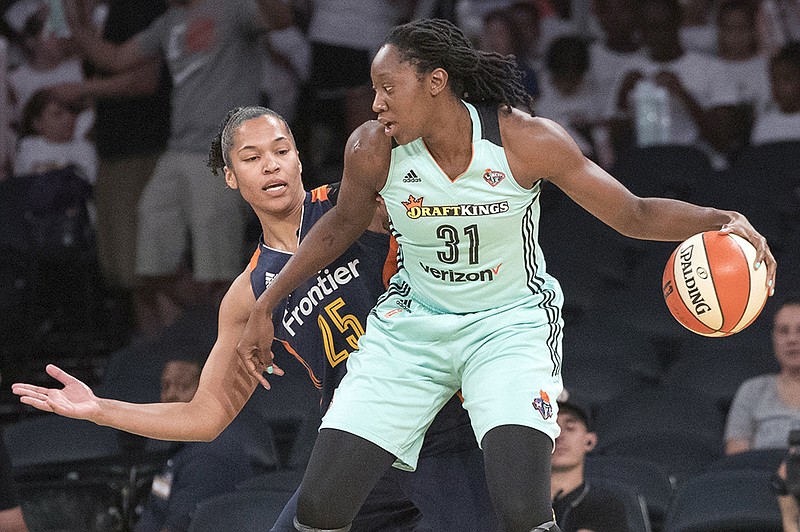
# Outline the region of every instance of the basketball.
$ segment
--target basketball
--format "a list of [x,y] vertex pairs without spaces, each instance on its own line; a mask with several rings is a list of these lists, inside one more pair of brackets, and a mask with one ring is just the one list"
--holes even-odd
[[694,235],[680,244],[668,259],[663,276],[663,295],[670,312],[681,325],[698,334],[711,337],[728,336],[741,331],[753,322],[762,310],[768,297],[767,268],[763,266],[757,270],[753,267],[757,251],[750,242],[737,235],[714,231],[709,231]]

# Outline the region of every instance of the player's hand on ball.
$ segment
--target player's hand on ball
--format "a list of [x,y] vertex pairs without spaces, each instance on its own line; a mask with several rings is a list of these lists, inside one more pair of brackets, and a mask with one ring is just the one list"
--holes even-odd
[[256,308],[251,314],[237,346],[237,353],[248,372],[256,378],[264,388],[270,389],[270,385],[264,375],[265,371],[268,375],[283,375],[284,371],[274,363],[271,347],[274,336],[274,327],[271,319],[272,313]]
[[64,416],[77,419],[95,420],[100,409],[98,399],[86,384],[54,365],[50,364],[45,368],[47,373],[65,386],[59,389],[42,387],[24,383],[16,383],[12,385],[12,392],[20,397],[21,402],[47,412],[52,412]]
[[754,267],[756,269],[763,267],[767,267],[767,284],[770,296],[774,294],[775,286],[777,263],[770,249],[766,238],[757,231],[751,224],[744,215],[736,212],[737,216],[733,220],[722,227],[720,231],[736,234],[748,240],[755,248],[757,252]]

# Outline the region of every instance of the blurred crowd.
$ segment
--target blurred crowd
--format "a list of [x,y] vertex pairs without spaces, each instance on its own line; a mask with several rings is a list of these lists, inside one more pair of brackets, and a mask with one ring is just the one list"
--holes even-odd
[[483,50],[515,56],[539,115],[560,122],[588,156],[608,170],[629,147],[680,145],[701,148],[715,170],[724,170],[750,145],[800,138],[800,4],[791,0],[435,0],[357,2],[346,0],[242,0],[224,7],[202,0],[17,0],[4,3],[0,42],[0,68],[4,72],[0,124],[0,181],[47,173],[78,178],[88,185],[86,222],[95,234],[103,281],[129,301],[137,332],[158,332],[190,304],[217,300],[248,257],[253,218],[238,199],[205,171],[205,151],[220,119],[232,106],[264,103],[289,119],[307,163],[303,173],[308,187],[339,180],[344,142],[355,126],[372,117],[369,60],[392,25],[417,17],[437,17],[453,19]]
[[[307,189],[340,180],[345,142],[355,127],[373,117],[370,61],[392,26],[419,17],[452,19],[484,51],[514,56],[538,115],[557,121],[570,133],[586,156],[619,177],[636,150],[664,147],[692,148],[716,176],[746,163],[750,147],[800,142],[800,0],[338,0],[9,0],[0,3],[0,250],[4,254],[81,249],[97,260],[100,283],[127,308],[130,335],[153,340],[193,308],[214,306],[246,264],[259,235],[260,225],[236,192],[206,167],[208,147],[227,111],[238,106],[264,104],[288,119],[303,160],[303,181]],[[728,454],[785,445],[787,432],[797,424],[800,389],[797,299],[780,315],[772,338],[779,366],[765,379],[750,381],[737,396],[725,439]],[[624,375],[607,376],[595,361],[571,352],[565,359],[565,382],[602,403],[602,390]],[[553,253],[553,273],[563,282],[568,299],[579,300],[583,293],[562,271],[596,272],[597,265],[565,264]],[[783,250],[796,259],[780,269],[795,280],[799,272],[800,222],[792,217]],[[787,405],[768,445],[759,444],[759,417],[769,417],[778,399]],[[580,351],[581,327],[565,335],[565,350]],[[584,351],[592,355],[609,347],[593,331]],[[555,201],[543,206],[543,219],[561,220]],[[581,391],[578,364],[604,378],[588,377]],[[65,287],[69,270],[60,263],[56,286]],[[615,405],[615,423],[602,437],[619,431],[619,405]],[[641,285],[633,286],[631,301],[642,299]],[[775,401],[761,406],[765,386]],[[726,388],[725,416],[734,395]],[[742,372],[748,376],[766,367],[762,365]],[[632,349],[640,367],[645,356]],[[750,349],[768,350],[765,341]],[[783,240],[770,240],[776,251]]]

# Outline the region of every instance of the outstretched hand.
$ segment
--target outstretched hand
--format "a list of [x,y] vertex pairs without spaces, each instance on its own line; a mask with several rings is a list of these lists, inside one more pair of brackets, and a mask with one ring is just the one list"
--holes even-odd
[[271,318],[272,314],[257,307],[253,310],[237,345],[237,354],[250,374],[257,378],[263,387],[269,390],[271,386],[263,374],[283,376],[285,372],[274,363],[271,348],[274,337],[274,327]]
[[751,224],[744,215],[739,214],[734,220],[724,225],[720,230],[724,232],[736,234],[748,240],[756,248],[755,268],[767,267],[767,283],[770,296],[774,295],[777,264],[765,237],[758,232]]
[[99,410],[99,401],[92,391],[86,384],[54,365],[50,364],[46,366],[46,372],[65,386],[59,389],[42,387],[24,383],[13,383],[12,392],[20,397],[21,402],[47,412],[52,412],[69,418],[94,420]]

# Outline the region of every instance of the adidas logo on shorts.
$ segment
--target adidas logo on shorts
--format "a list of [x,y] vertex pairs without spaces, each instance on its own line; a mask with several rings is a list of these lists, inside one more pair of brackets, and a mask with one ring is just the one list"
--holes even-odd
[[404,176],[402,181],[405,183],[415,183],[423,181],[416,174],[412,168],[405,176]]
[[412,310],[410,309],[412,301],[413,300],[407,299],[399,299],[395,301],[395,304],[399,307],[408,311]]

